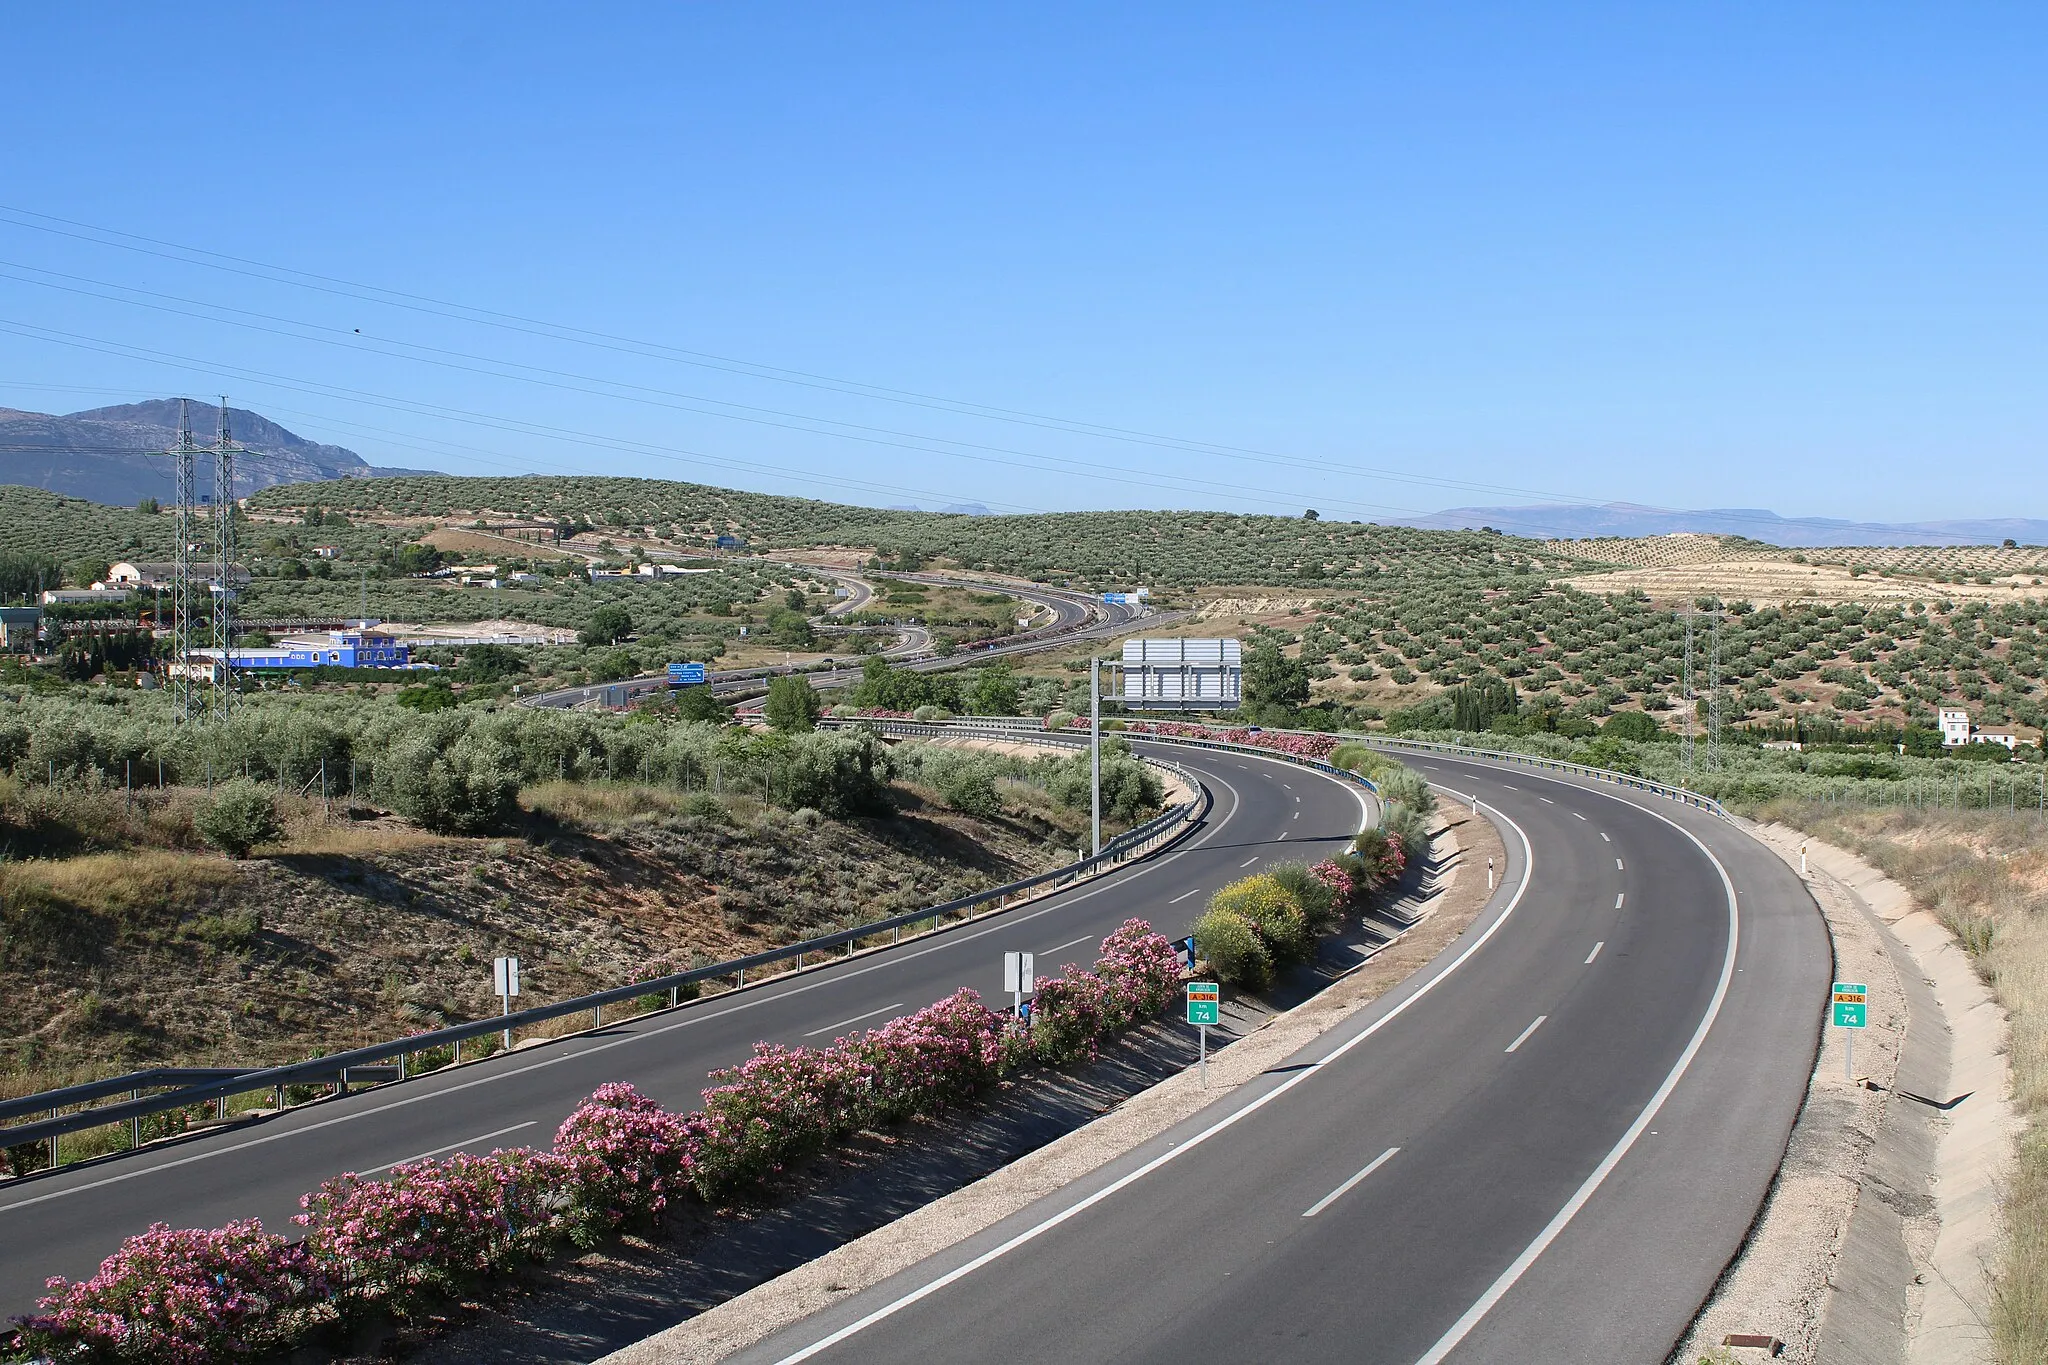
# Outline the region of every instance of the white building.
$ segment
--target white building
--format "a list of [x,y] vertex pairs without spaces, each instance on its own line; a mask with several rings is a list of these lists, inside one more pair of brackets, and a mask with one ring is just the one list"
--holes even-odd
[[1965,709],[1944,707],[1937,714],[1944,747],[1964,746],[1970,743],[1973,730],[1969,714]]
[[1939,723],[1944,747],[1961,747],[1976,743],[1998,744],[2015,751],[2020,739],[2017,732],[2009,727],[1978,727],[1972,723],[1968,712],[1964,709],[1943,707],[1939,712]]

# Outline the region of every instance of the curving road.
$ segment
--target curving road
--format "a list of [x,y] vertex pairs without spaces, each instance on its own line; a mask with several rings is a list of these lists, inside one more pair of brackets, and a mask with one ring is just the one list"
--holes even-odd
[[[941,671],[967,666],[979,661],[1019,656],[1067,647],[1079,641],[1112,639],[1144,624],[1162,625],[1178,619],[1185,613],[1168,613],[1145,617],[1142,608],[1101,603],[1084,595],[1007,583],[983,583],[938,575],[905,573],[886,576],[1004,594],[1045,607],[1054,615],[1051,621],[1004,642],[947,656],[924,658],[909,657],[930,646],[928,633],[882,652],[887,657],[904,660],[900,666],[916,671]],[[765,679],[782,673],[801,673],[819,688],[846,687],[859,681],[861,673],[858,663],[830,669],[801,666],[709,671],[707,678],[716,694],[726,695],[758,688]],[[619,682],[565,688],[523,699],[525,705],[565,709],[608,700],[617,703],[666,687],[664,676],[653,674]]]
[[1501,823],[1510,858],[1501,889],[1469,932],[1427,968],[1332,1034],[1137,1151],[871,1291],[851,1297],[738,1358],[750,1362],[946,1362],[1032,1358],[1181,1364],[1193,1360],[1654,1364],[1665,1359],[1742,1241],[1780,1161],[1815,1055],[1832,956],[1823,925],[1804,889],[1780,861],[1729,824],[1652,797],[1446,757],[1416,763],[1446,789],[1479,795]]
[[1364,799],[1354,787],[1275,760],[1143,744],[1195,771],[1215,798],[1209,820],[1174,849],[1096,881],[908,944],[646,1016],[595,1032],[288,1112],[284,1115],[0,1186],[0,1316],[27,1311],[47,1275],[87,1276],[120,1239],[158,1221],[197,1227],[254,1215],[273,1228],[288,1228],[298,1195],[341,1171],[371,1172],[420,1155],[545,1143],[578,1100],[606,1081],[628,1080],[671,1107],[694,1107],[708,1071],[743,1059],[757,1039],[814,1045],[934,1001],[964,984],[998,999],[1003,951],[1028,948],[1049,973],[1064,961],[1088,961],[1100,937],[1134,914],[1173,934],[1183,933],[1210,893],[1265,858],[1318,857],[1352,837],[1365,818]]

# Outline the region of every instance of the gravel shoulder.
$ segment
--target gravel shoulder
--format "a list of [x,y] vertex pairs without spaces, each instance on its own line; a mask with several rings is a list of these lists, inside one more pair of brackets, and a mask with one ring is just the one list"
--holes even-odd
[[1995,1192],[2009,1165],[2018,1126],[2011,1111],[2004,1016],[1950,934],[1902,888],[1853,854],[1775,824],[1751,830],[1794,868],[1801,867],[1831,932],[1836,978],[1869,984],[1869,1027],[1856,1033],[1851,1079],[1846,1030],[1828,1028],[1783,1165],[1750,1237],[1672,1358],[1673,1362],[1766,1359],[1764,1350],[1724,1346],[1730,1334],[1757,1334],[1782,1341],[1781,1359],[1805,1365],[1990,1365],[1990,1267],[1999,1241]]

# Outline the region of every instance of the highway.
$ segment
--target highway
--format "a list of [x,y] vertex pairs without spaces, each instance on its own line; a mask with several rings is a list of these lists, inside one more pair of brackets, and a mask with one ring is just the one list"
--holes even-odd
[[[1048,651],[1088,640],[1109,640],[1133,630],[1142,622],[1161,626],[1179,618],[1179,613],[1142,617],[1141,608],[1100,603],[1083,595],[1008,583],[984,583],[937,575],[904,573],[887,576],[1008,595],[1039,605],[1052,612],[1053,620],[1008,641],[947,656],[927,658],[908,657],[929,646],[928,632],[921,642],[914,637],[884,653],[885,657],[905,659],[900,666],[917,671],[944,671],[985,661]],[[715,693],[726,695],[758,688],[767,677],[789,672],[801,673],[820,689],[852,686],[861,678],[858,662],[827,670],[804,666],[709,671],[707,678]],[[651,674],[619,682],[563,688],[523,699],[526,706],[572,708],[612,698],[622,700],[662,689],[667,685],[662,674]]]
[[46,1275],[88,1276],[121,1239],[157,1222],[202,1227],[252,1215],[286,1232],[299,1195],[340,1171],[374,1172],[406,1158],[545,1143],[578,1101],[605,1081],[630,1081],[672,1108],[694,1108],[709,1071],[744,1059],[757,1039],[812,1045],[922,1006],[964,985],[998,1000],[1003,951],[1032,950],[1045,974],[1066,962],[1089,963],[1100,937],[1134,914],[1173,934],[1183,933],[1211,891],[1267,860],[1326,856],[1359,830],[1367,805],[1355,787],[1276,760],[1142,744],[1196,772],[1215,798],[1209,820],[1173,849],[1106,877],[921,940],[614,1025],[596,1032],[289,1111],[284,1115],[0,1185],[0,1316],[28,1311]]
[[841,1302],[735,1358],[746,1362],[945,1362],[1039,1358],[1183,1364],[1190,1360],[1629,1364],[1663,1361],[1741,1243],[1777,1168],[1815,1056],[1832,957],[1824,926],[1798,878],[1739,830],[1706,814],[1613,787],[1447,758],[1412,760],[1447,790],[1478,793],[1502,826],[1509,862],[1499,891],[1470,930],[1424,970],[1315,1044],[1136,1151],[885,1283]]

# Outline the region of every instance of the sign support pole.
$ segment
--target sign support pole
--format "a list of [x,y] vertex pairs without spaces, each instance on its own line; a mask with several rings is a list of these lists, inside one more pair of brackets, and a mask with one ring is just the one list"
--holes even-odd
[[1102,849],[1101,830],[1101,773],[1100,750],[1101,725],[1100,714],[1100,657],[1090,656],[1091,707],[1091,811],[1093,842],[1093,853],[1099,855]]
[[1198,1029],[1200,1036],[1200,1057],[1199,1064],[1201,1088],[1207,1089],[1206,1054],[1207,1025],[1199,1025]]

